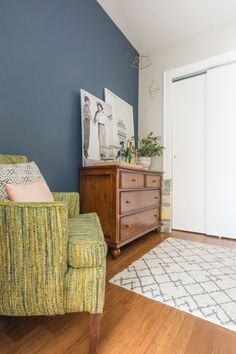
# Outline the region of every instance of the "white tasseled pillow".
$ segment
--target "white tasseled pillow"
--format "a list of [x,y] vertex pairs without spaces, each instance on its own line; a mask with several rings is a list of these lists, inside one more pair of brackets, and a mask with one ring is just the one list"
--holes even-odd
[[33,162],[27,162],[29,163],[9,164],[0,164],[0,198],[7,199],[8,199],[8,196],[6,192],[6,184],[25,184],[36,181],[39,177],[43,179],[43,177],[37,165]]

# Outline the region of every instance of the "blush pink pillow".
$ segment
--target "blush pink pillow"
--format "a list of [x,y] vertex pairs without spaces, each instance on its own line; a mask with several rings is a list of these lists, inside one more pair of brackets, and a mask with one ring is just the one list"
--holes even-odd
[[37,181],[26,184],[6,184],[6,191],[8,196],[11,201],[18,202],[52,202],[54,201],[53,196],[47,184],[44,179],[39,178]]

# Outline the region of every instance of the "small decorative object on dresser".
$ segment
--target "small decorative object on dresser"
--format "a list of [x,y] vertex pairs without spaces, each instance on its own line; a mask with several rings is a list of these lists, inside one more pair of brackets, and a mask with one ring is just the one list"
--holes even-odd
[[148,137],[140,139],[138,135],[134,136],[136,143],[137,147],[137,151],[139,155],[140,156],[138,160],[141,165],[145,168],[149,169],[151,167],[152,161],[152,157],[157,156],[161,156],[163,151],[164,147],[161,143],[162,143],[162,138],[159,136],[155,136],[153,132],[151,132],[146,136]]
[[116,165],[105,165],[86,167],[81,168],[80,175],[81,213],[93,212],[97,212],[101,222],[106,241],[115,259],[120,253],[120,247],[153,230],[160,231],[161,224],[160,220],[161,198],[162,172],[141,169],[133,166],[127,167],[118,164]]

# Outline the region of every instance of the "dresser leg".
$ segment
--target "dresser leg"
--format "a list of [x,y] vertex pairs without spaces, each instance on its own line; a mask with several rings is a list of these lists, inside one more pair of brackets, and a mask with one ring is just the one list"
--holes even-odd
[[160,226],[158,229],[157,227],[154,231],[158,234],[159,234],[161,230]]
[[119,248],[117,249],[110,249],[110,251],[112,255],[113,259],[115,259],[120,255],[121,251]]

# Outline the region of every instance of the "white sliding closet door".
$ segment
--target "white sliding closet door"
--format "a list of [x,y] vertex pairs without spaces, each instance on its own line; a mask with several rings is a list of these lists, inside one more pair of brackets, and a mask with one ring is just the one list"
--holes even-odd
[[205,157],[205,144],[206,110],[206,75],[204,74],[173,83],[173,126],[172,124],[173,151],[173,228],[181,230],[205,233]]
[[236,64],[235,63],[213,69],[208,71],[207,78],[207,154],[206,205],[207,220],[206,225],[206,233],[210,235],[222,236],[236,238]]

